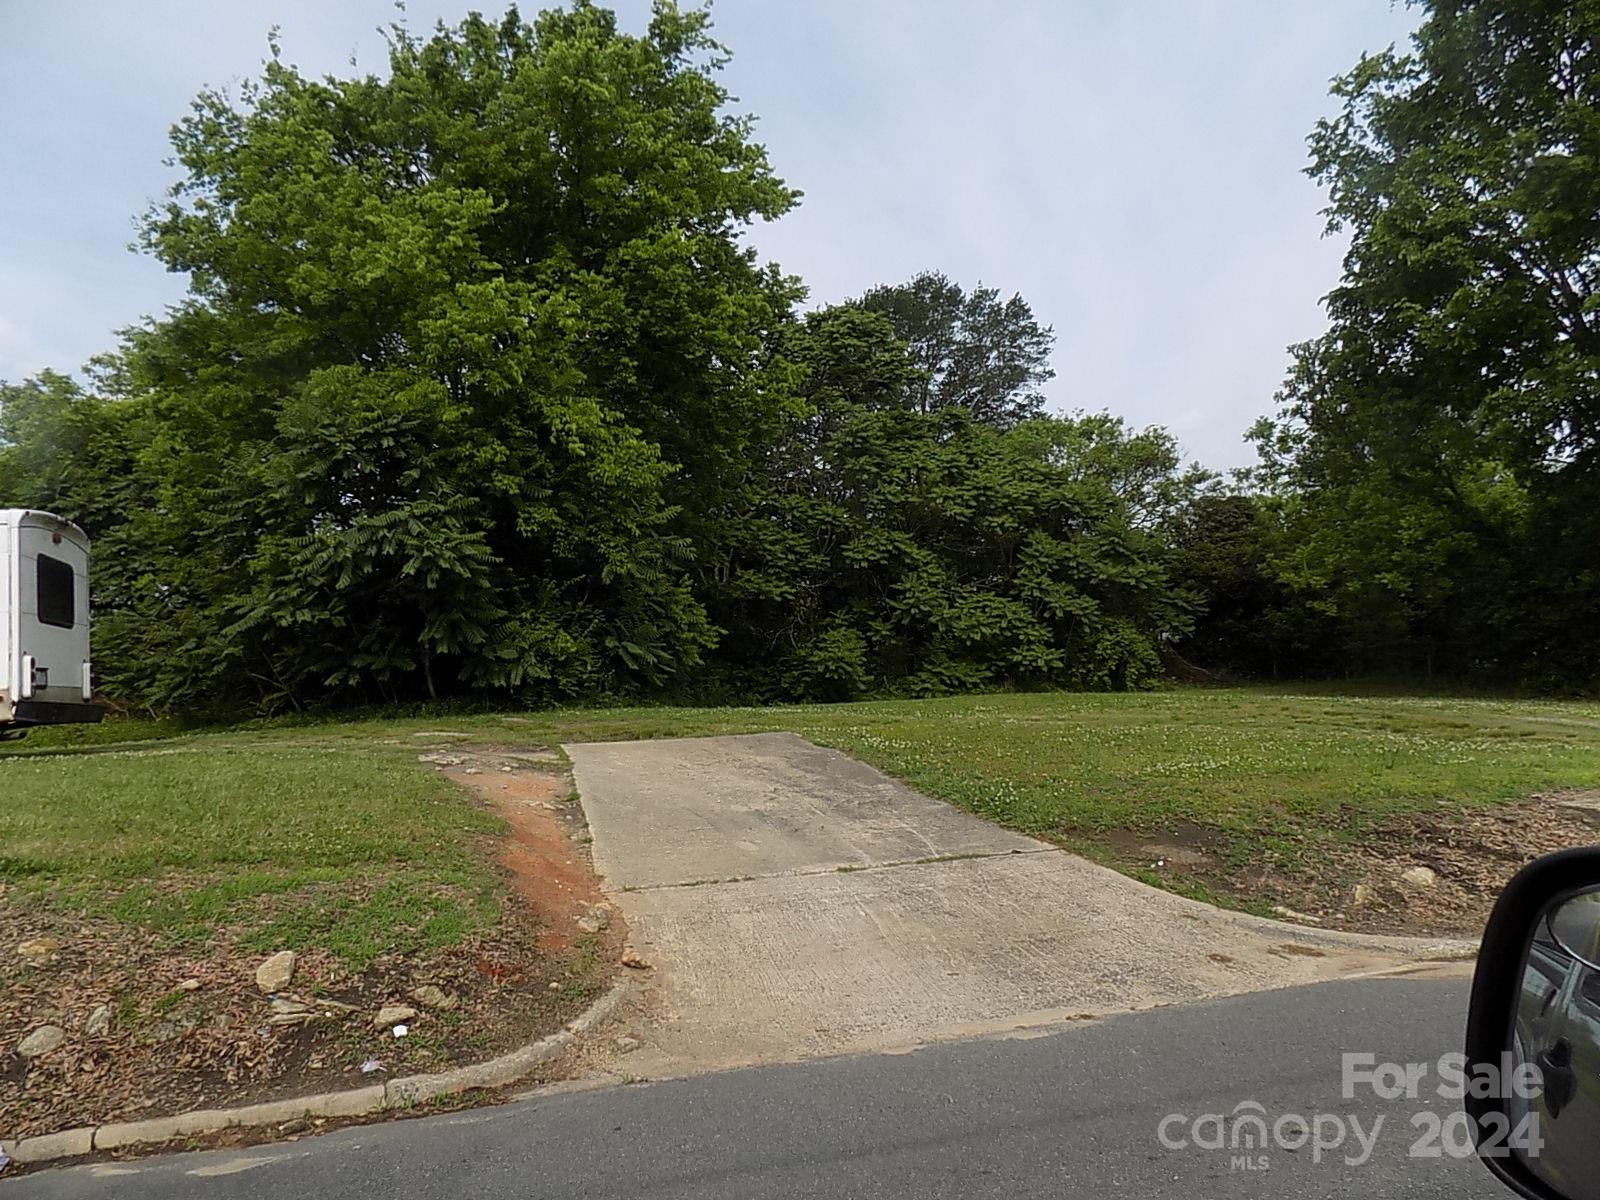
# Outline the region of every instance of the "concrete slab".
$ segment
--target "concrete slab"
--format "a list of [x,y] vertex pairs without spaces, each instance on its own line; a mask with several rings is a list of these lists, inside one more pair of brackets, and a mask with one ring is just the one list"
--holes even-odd
[[623,900],[636,944],[657,965],[661,1020],[629,1069],[669,1073],[848,1052],[909,1047],[923,1042],[1323,980],[1393,967],[1432,950],[1446,957],[1458,948],[1342,938],[1231,914],[1148,888],[1066,853],[983,858],[632,893]]
[[661,1075],[862,1050],[877,1050],[1371,972],[1461,969],[1427,961],[1460,958],[1470,950],[1460,943],[1366,937],[1314,930],[1215,909],[1153,888],[929,799],[853,760],[789,734],[567,746],[592,829],[596,862],[617,894],[635,948],[655,965],[648,1006],[627,1016],[643,1043],[623,1064],[630,1075]]
[[1048,844],[1010,832],[922,794],[837,751],[816,746],[795,734],[773,734],[567,745],[575,780],[593,834],[595,866],[611,888],[637,888],[869,866],[946,856],[1045,850]]

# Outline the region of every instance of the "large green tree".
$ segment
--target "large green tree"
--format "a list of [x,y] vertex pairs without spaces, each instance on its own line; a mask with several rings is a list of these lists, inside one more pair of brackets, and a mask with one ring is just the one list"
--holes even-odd
[[[693,561],[749,485],[748,462],[791,411],[793,371],[771,348],[799,290],[742,243],[743,226],[787,211],[797,195],[775,177],[745,118],[730,114],[706,15],[661,0],[643,36],[620,33],[613,13],[580,0],[568,10],[465,21],[423,37],[395,28],[386,76],[312,80],[274,56],[236,98],[207,91],[172,136],[184,177],[144,224],[144,245],[169,267],[191,277],[191,298],[167,318],[130,334],[105,396],[139,431],[123,443],[138,501],[111,508],[35,474],[21,499],[48,497],[134,558],[103,614],[100,659],[119,688],[176,707],[386,698],[495,687],[533,696],[660,685],[694,671],[716,635],[692,586]],[[39,440],[16,428],[12,459],[38,454]],[[58,397],[49,419],[70,422],[73,405]]]
[[768,451],[760,500],[740,522],[718,567],[713,612],[730,632],[720,651],[722,665],[746,692],[829,701],[876,692],[924,694],[1001,685],[1128,687],[1148,683],[1159,673],[1161,641],[1187,628],[1192,605],[1170,579],[1161,529],[1195,479],[1180,470],[1175,445],[1163,431],[1130,432],[1110,417],[1038,418],[999,429],[955,405],[924,412],[914,400],[926,378],[915,349],[899,340],[885,315],[846,306],[809,314],[785,339],[785,355],[802,367],[808,409]]
[[1043,412],[1042,386],[1055,375],[1049,361],[1054,342],[1053,329],[1040,325],[1020,293],[1003,300],[998,289],[978,285],[970,293],[938,271],[921,273],[906,283],[873,288],[859,299],[860,308],[887,316],[894,335],[909,345],[912,360],[922,373],[919,381],[906,392],[905,403],[924,414],[945,408],[962,408],[979,422],[1005,428]]
[[1285,575],[1338,621],[1355,668],[1401,663],[1589,686],[1600,680],[1600,196],[1600,5],[1590,2],[1429,0],[1412,49],[1369,56],[1334,86],[1344,111],[1316,127],[1311,172],[1329,188],[1329,228],[1351,235],[1343,280],[1329,298],[1330,332],[1299,350],[1279,420],[1257,431],[1274,486],[1295,496],[1295,529],[1282,554]]

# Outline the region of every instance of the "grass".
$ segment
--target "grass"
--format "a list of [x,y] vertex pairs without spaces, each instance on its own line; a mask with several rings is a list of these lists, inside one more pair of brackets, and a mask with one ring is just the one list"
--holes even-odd
[[[1232,866],[1263,860],[1289,872],[1330,842],[1358,840],[1392,818],[1508,802],[1544,790],[1600,787],[1600,705],[1522,700],[1300,693],[1259,688],[1123,694],[1026,694],[771,708],[627,708],[262,724],[226,731],[183,733],[152,723],[108,724],[94,731],[48,731],[0,752],[0,875],[25,891],[189,939],[247,915],[252,946],[321,944],[358,963],[381,947],[445,945],[493,916],[497,881],[472,847],[498,826],[445,781],[415,765],[416,733],[442,729],[466,733],[479,743],[552,746],[567,741],[788,730],[849,753],[935,796],[1107,862],[1119,862],[1118,838],[1191,826],[1209,835]],[[1130,873],[1172,886],[1123,861]]]
[[180,945],[202,942],[218,928],[235,927],[242,947],[252,950],[322,946],[359,968],[380,953],[449,945],[493,918],[499,881],[474,846],[502,827],[441,777],[418,770],[411,754],[350,746],[253,745],[243,735],[211,734],[94,753],[48,753],[48,737],[25,753],[0,753],[0,879],[14,885],[20,897],[151,930]]
[[[788,730],[849,753],[937,797],[1021,831],[1046,838],[1102,861],[1116,862],[1118,836],[1193,826],[1210,834],[1232,868],[1264,856],[1286,871],[1330,841],[1357,841],[1391,818],[1506,802],[1554,789],[1600,787],[1600,705],[1535,700],[1295,692],[1268,687],[1120,694],[1020,694],[772,708],[630,708],[348,723],[319,732],[328,743],[442,728],[471,733],[478,741],[533,743]],[[263,736],[305,736],[305,729]]]

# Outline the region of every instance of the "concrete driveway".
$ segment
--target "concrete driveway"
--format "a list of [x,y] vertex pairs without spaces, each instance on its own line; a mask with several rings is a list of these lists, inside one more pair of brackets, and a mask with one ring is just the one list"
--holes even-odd
[[1464,944],[1327,933],[1222,911],[1154,889],[917,793],[849,757],[786,734],[567,745],[593,838],[595,864],[629,924],[635,948],[654,965],[644,1045],[624,1065],[629,1073],[657,1075],[853,1051],[906,1048],[930,1041],[1361,974],[1401,971],[1460,972]]

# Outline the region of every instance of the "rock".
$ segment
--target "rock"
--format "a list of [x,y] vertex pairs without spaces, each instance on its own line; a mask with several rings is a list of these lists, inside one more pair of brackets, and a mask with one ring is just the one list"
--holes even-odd
[[1313,915],[1303,913],[1286,906],[1278,905],[1272,907],[1272,912],[1277,916],[1285,920],[1311,924],[1321,924],[1321,918]]
[[481,769],[476,767],[467,767],[464,773],[468,775],[478,775],[482,773]]
[[603,906],[597,906],[577,919],[576,923],[581,932],[592,934],[600,932],[609,927],[610,911]]
[[1404,871],[1399,878],[1401,886],[1413,890],[1430,890],[1436,888],[1438,883],[1437,874],[1429,868],[1418,866]]
[[373,1025],[378,1028],[385,1028],[411,1021],[417,1017],[417,1010],[409,1006],[399,1005],[384,1005],[373,1018]]
[[641,1044],[639,1040],[629,1035],[619,1035],[614,1041],[617,1049],[623,1053],[630,1053],[639,1048]]
[[1355,907],[1368,907],[1377,901],[1377,894],[1373,888],[1364,884],[1359,884],[1354,888],[1353,903]]
[[291,982],[296,964],[296,954],[292,951],[284,950],[273,955],[258,966],[255,977],[258,988],[263,992],[270,993],[281,991]]
[[464,761],[461,757],[442,752],[436,751],[419,755],[419,762],[430,763],[441,767],[458,766]]
[[154,1041],[163,1043],[172,1041],[181,1036],[189,1026],[172,1021],[161,1021],[151,1028],[151,1037]]
[[278,1027],[296,1026],[308,1023],[316,1018],[316,1014],[310,1011],[276,1013],[269,1017],[267,1022],[269,1026]]
[[563,986],[561,982],[557,980],[551,980],[548,985],[548,991],[559,991]]
[[316,1006],[321,1009],[326,1009],[338,1013],[348,1013],[357,1011],[357,1006],[337,1001],[330,998],[322,997],[315,1000]]
[[457,1007],[459,999],[455,994],[446,992],[432,984],[417,987],[409,993],[411,999],[424,1007],[442,1010],[451,1010]]
[[30,1060],[45,1056],[60,1046],[66,1039],[66,1031],[59,1026],[47,1024],[39,1027],[23,1038],[16,1048],[16,1052],[22,1057]]
[[288,1015],[309,1014],[311,1010],[306,1004],[282,997],[273,997],[270,1002],[270,1009],[274,1015]]
[[85,1021],[84,1030],[89,1037],[103,1037],[109,1033],[112,1013],[110,1006],[102,1004],[94,1009]]
[[631,969],[640,970],[650,969],[651,964],[634,951],[630,950],[623,954],[620,961],[623,966]]
[[63,947],[63,943],[57,938],[46,936],[21,942],[17,947],[16,953],[29,964],[35,966],[41,965],[56,956]]
[[183,992],[193,992],[199,990],[202,986],[200,978],[194,977],[190,977],[179,982],[176,986],[176,990]]
[[279,1135],[288,1136],[302,1134],[312,1128],[312,1122],[304,1117],[292,1119],[278,1126],[277,1131]]

